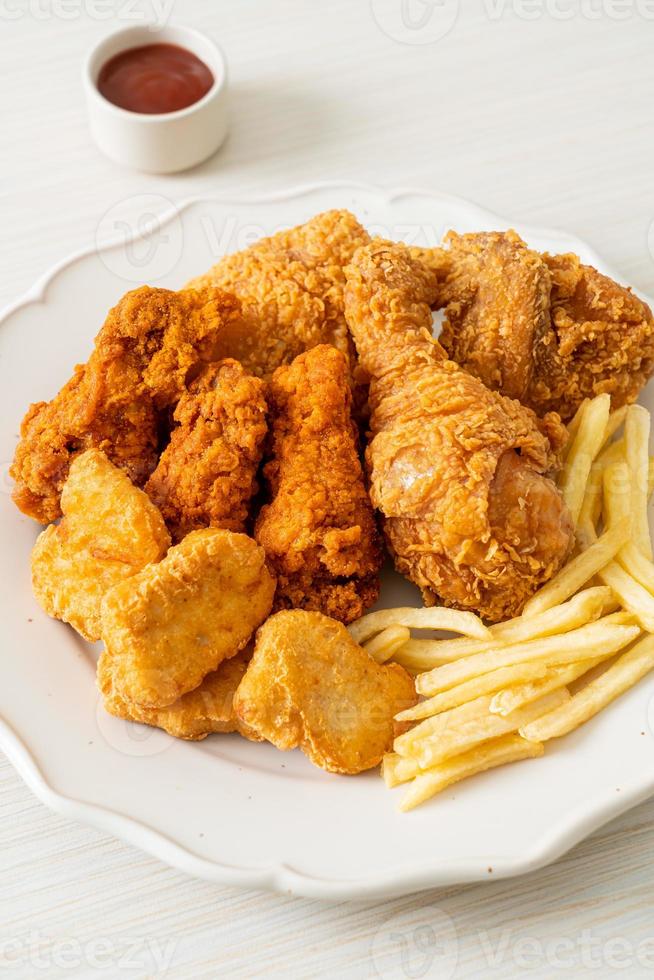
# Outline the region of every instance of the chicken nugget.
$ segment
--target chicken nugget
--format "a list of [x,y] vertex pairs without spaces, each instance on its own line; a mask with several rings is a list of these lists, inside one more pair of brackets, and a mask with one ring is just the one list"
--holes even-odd
[[197,686],[225,660],[235,656],[247,643],[253,632],[271,611],[275,581],[266,568],[264,551],[247,535],[212,528],[192,532],[158,564],[146,567],[130,581],[118,585],[105,595],[102,605],[102,637],[106,648],[100,659],[111,661],[100,668],[111,672],[115,691],[125,700],[149,708],[166,707]]
[[236,531],[244,531],[251,499],[257,491],[256,475],[267,430],[264,382],[247,374],[237,361],[229,359],[207,367],[181,398],[174,413],[176,424],[171,439],[145,489],[160,509],[176,542],[193,530],[210,526]]
[[241,722],[280,749],[289,750],[299,746],[314,764],[331,772],[353,774],[375,767],[391,747],[395,732],[394,715],[417,702],[414,681],[401,666],[395,664],[380,666],[355,642],[342,624],[319,613],[294,610],[280,612],[270,618],[258,632],[254,656],[234,698],[234,710]]
[[102,658],[98,666],[98,687],[103,696],[104,706],[107,712],[119,718],[161,728],[174,737],[190,740],[200,740],[213,733],[225,733],[238,732],[248,738],[260,740],[237,719],[233,709],[233,699],[238,686],[243,677],[252,654],[252,647],[248,646],[245,650],[220,664],[218,669],[208,674],[200,685],[167,707],[147,709],[124,699],[114,690],[110,659]]
[[134,486],[124,471],[113,465],[101,451],[92,449],[76,457],[71,466],[61,499],[64,516],[59,525],[50,525],[37,539],[31,558],[33,592],[38,602],[49,615],[68,623],[87,640],[94,642],[100,638],[100,607],[102,598],[109,589],[138,572],[149,563],[159,561],[172,543],[161,514],[145,493]]

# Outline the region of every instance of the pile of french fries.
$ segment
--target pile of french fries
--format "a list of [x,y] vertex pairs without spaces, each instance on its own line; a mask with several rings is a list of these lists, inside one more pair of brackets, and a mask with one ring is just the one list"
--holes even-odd
[[[425,699],[396,718],[409,728],[395,740],[394,751],[383,759],[382,773],[388,787],[409,784],[399,809],[407,811],[468,776],[511,762],[543,755],[545,741],[565,735],[585,723],[654,668],[654,567],[647,510],[654,470],[649,454],[650,414],[638,405],[610,412],[610,396],[602,395],[583,404],[570,425],[570,440],[559,484],[575,523],[576,545],[570,560],[527,604],[521,616],[488,628],[474,614],[441,608],[385,610],[369,614],[350,626],[351,633],[379,663],[393,659],[415,674],[417,692]],[[411,630],[442,630],[462,635],[448,639],[412,639]]]

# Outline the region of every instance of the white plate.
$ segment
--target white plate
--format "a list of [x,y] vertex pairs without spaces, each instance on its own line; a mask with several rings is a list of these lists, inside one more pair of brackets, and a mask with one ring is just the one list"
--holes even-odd
[[[223,883],[331,899],[403,893],[433,886],[519,874],[550,862],[597,827],[654,792],[654,676],[573,735],[549,745],[545,757],[478,777],[405,816],[396,811],[397,794],[389,793],[376,772],[354,778],[329,775],[313,767],[299,752],[285,753],[232,736],[215,736],[196,744],[177,741],[159,731],[119,721],[104,714],[94,687],[95,651],[67,627],[44,616],[29,591],[29,552],[39,528],[12,506],[7,470],[14,451],[20,419],[30,401],[51,397],[70,374],[73,363],[85,359],[107,308],[136,283],[147,282],[176,287],[211,265],[218,255],[333,206],[351,208],[367,226],[388,236],[435,244],[450,226],[462,231],[508,227],[504,220],[457,199],[414,192],[386,193],[357,185],[312,187],[259,202],[193,201],[159,222],[151,222],[143,240],[132,241],[118,211],[108,213],[99,233],[122,237],[122,243],[81,254],[60,265],[6,314],[0,332],[0,442],[5,475],[0,503],[1,578],[0,583],[0,745],[37,796],[58,812],[101,828],[193,875]],[[517,229],[534,247],[555,251],[572,249],[601,269],[612,272],[586,245],[553,232],[518,225]],[[384,605],[418,601],[417,590],[390,573],[383,588]],[[161,198],[126,201],[127,215],[160,209]]]

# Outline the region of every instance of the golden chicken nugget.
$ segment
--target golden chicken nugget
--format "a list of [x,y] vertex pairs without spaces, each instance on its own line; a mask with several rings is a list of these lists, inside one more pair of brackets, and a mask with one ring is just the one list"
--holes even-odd
[[146,565],[161,560],[170,545],[170,538],[161,514],[145,493],[134,486],[124,471],[116,466],[99,450],[88,450],[73,460],[61,499],[64,516],[59,525],[50,525],[37,539],[31,558],[33,592],[38,602],[49,615],[68,623],[87,640],[94,642],[100,638],[100,607],[102,598],[109,589],[138,572]]
[[107,593],[102,604],[102,637],[106,648],[101,657],[101,670],[110,670],[116,693],[127,701],[148,708],[166,707],[196,687],[225,660],[234,656],[246,645],[252,634],[270,612],[276,583],[266,568],[264,551],[247,535],[211,528],[193,531],[178,545],[171,548],[163,561],[145,568],[129,582],[122,583]]
[[175,737],[190,740],[201,740],[209,734],[238,732],[248,738],[257,738],[237,719],[233,709],[233,698],[246,669],[253,652],[250,646],[234,657],[220,664],[217,670],[210,673],[196,689],[184,695],[172,704],[163,708],[145,708],[123,699],[114,689],[109,658],[101,658],[98,668],[98,686],[103,696],[105,710],[116,717],[160,728]]
[[292,610],[280,612],[270,618],[258,632],[254,656],[234,698],[235,713],[243,724],[282,750],[300,747],[314,764],[331,772],[353,774],[375,767],[392,744],[395,731],[394,715],[417,702],[413,679],[397,664],[380,666],[353,640],[344,625],[320,613]]

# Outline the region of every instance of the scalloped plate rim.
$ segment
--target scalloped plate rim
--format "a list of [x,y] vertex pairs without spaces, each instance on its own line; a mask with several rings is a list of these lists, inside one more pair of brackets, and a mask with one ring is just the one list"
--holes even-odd
[[[351,879],[318,877],[282,862],[262,867],[235,866],[202,858],[166,835],[125,814],[60,793],[49,784],[19,734],[0,718],[0,747],[27,786],[42,803],[60,815],[113,835],[171,866],[194,877],[227,886],[272,890],[305,897],[333,900],[387,897],[448,885],[514,877],[547,866],[600,827],[654,794],[654,772],[649,779],[635,780],[629,788],[623,787],[619,797],[588,802],[562,817],[546,837],[542,836],[527,853],[513,859],[488,855],[439,862],[437,868],[425,864],[418,868],[403,867],[380,874],[370,874]],[[157,216],[160,228],[196,204],[248,205],[273,203],[297,198],[322,190],[358,191],[373,194],[390,203],[404,196],[421,197],[453,204],[484,220],[507,226],[511,223],[495,213],[458,196],[413,187],[384,188],[367,183],[343,180],[314,182],[262,195],[201,195],[188,197]],[[0,310],[0,328],[11,315],[30,304],[43,302],[48,288],[59,275],[84,258],[127,242],[124,236],[79,249],[50,267],[23,295]],[[570,248],[582,246],[591,260],[615,278],[620,278],[592,247],[573,235],[553,229],[520,223],[523,235],[553,239]],[[131,235],[127,241],[134,242],[149,235],[149,231]]]

